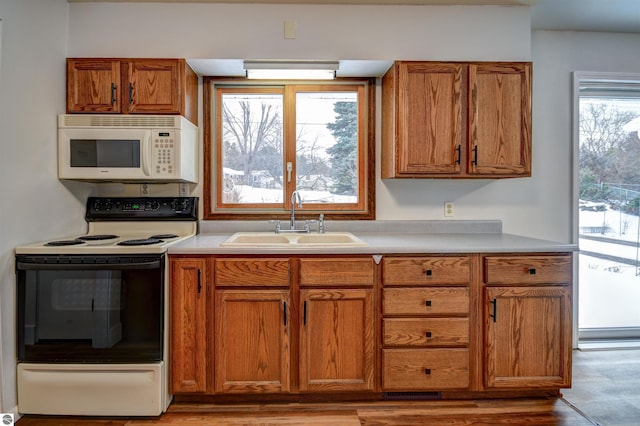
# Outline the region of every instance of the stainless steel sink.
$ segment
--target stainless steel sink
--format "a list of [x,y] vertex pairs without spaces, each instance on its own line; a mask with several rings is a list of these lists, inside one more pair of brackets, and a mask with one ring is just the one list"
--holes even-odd
[[286,247],[290,248],[297,247],[301,248],[305,247],[334,246],[366,246],[368,245],[351,233],[345,232],[335,232],[319,234],[279,234],[268,232],[240,232],[234,234],[219,245],[229,247]]

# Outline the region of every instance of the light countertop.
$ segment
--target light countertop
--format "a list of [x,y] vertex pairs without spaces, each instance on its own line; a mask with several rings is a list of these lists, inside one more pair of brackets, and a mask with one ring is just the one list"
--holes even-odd
[[457,253],[514,253],[559,252],[578,251],[577,245],[520,236],[501,232],[501,223],[497,221],[398,221],[348,222],[327,222],[327,233],[349,231],[362,240],[368,246],[307,246],[303,247],[273,246],[224,247],[219,245],[236,232],[273,232],[271,228],[249,223],[201,223],[200,234],[169,247],[169,254],[285,254],[289,255],[302,254],[406,254]]

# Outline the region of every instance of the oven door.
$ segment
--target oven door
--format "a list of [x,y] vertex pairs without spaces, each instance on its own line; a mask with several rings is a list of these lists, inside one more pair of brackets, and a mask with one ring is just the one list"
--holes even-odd
[[18,317],[18,358],[19,362],[48,363],[143,363],[162,361],[162,354],[165,255],[115,255],[16,255]]
[[58,130],[58,146],[59,178],[95,181],[106,180],[143,180],[151,178],[150,162],[151,138],[151,131],[147,129],[102,129],[67,128]]

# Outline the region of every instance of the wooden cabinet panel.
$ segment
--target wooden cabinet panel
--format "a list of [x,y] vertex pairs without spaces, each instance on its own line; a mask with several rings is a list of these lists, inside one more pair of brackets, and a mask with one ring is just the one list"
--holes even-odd
[[436,287],[432,288],[385,288],[383,294],[383,315],[468,315],[469,309],[469,292],[468,288],[442,287]]
[[290,260],[287,258],[271,258],[267,259],[263,258],[223,258],[214,260],[214,270],[216,286],[245,286],[260,287],[289,286],[290,282]]
[[489,175],[510,175],[531,176],[531,164],[531,67],[531,63],[474,63],[469,65],[469,148],[468,169],[470,174]]
[[372,258],[304,258],[300,260],[300,286],[309,286],[373,286],[374,280],[374,263]]
[[208,287],[205,282],[207,278],[207,259],[199,258],[178,258],[171,260],[170,265],[170,384],[171,392],[180,393],[180,392],[197,393],[206,391],[207,365],[206,327],[207,323],[207,302]]
[[484,300],[486,316],[485,355],[485,378],[487,389],[506,388],[569,387],[571,382],[571,306],[570,289],[566,287],[553,286],[513,287],[486,287]]
[[300,390],[305,392],[358,391],[372,391],[374,387],[374,349],[375,345],[373,297],[373,289],[309,289],[300,291],[300,302],[302,306],[302,322],[300,330]]
[[569,284],[572,280],[572,255],[567,255],[549,256],[545,255],[541,256],[529,255],[525,256],[485,256],[484,261],[485,283],[489,285],[510,285],[553,284]]
[[290,298],[288,290],[256,290],[252,291],[232,290],[220,290],[215,293],[215,392],[238,393],[275,393],[288,392],[290,388]]
[[385,318],[383,321],[383,345],[387,347],[424,347],[447,346],[451,347],[460,346],[467,346],[469,343],[469,320],[466,318],[412,318],[408,319],[394,318]]
[[179,62],[174,60],[150,59],[134,60],[127,62],[128,72],[128,90],[127,112],[132,113],[148,113],[181,114],[182,87],[180,83],[180,75]]
[[383,281],[386,286],[391,286],[400,285],[404,286],[419,285],[426,285],[430,286],[439,285],[467,285],[470,281],[470,262],[468,256],[439,256],[417,257],[387,257],[383,259]]
[[106,59],[71,59],[67,60],[67,113],[121,113],[120,104],[122,90],[120,79],[120,62]]
[[461,168],[462,114],[462,84],[463,68],[460,64],[434,63],[426,64],[425,63],[400,63],[398,73],[397,100],[398,104],[397,127],[398,139],[404,142],[397,145],[396,169],[398,174],[444,174],[459,173]]
[[383,391],[410,391],[414,390],[426,391],[433,390],[466,389],[469,385],[469,353],[467,349],[383,349]]

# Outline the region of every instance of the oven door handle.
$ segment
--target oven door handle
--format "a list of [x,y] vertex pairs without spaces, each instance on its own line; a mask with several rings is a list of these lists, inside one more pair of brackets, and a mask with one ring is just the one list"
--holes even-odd
[[161,261],[157,260],[158,261],[134,263],[39,263],[17,262],[16,267],[19,270],[122,270],[145,269],[157,269],[161,267]]

